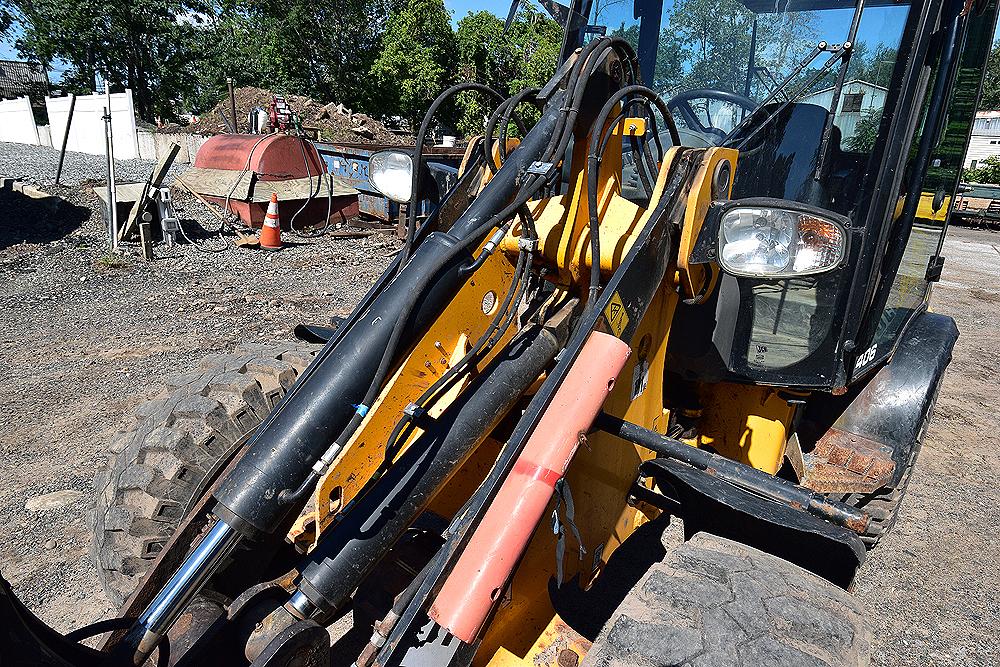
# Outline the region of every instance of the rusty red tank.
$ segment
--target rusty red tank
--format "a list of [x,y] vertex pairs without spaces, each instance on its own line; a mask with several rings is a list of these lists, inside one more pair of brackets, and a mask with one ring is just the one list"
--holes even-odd
[[329,204],[327,168],[312,143],[306,139],[281,133],[268,135],[226,134],[211,137],[198,150],[192,169],[183,176],[185,183],[208,200],[226,207],[249,226],[261,227],[272,192],[278,192],[281,226],[287,229],[295,216],[294,228],[310,227],[322,223],[329,205],[331,221],[343,221],[358,214],[357,192],[334,181]]

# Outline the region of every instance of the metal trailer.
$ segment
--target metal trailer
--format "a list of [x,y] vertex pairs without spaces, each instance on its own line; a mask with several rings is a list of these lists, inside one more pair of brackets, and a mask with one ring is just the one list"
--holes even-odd
[[953,211],[953,219],[958,224],[973,226],[1000,226],[1000,186],[996,185],[974,183],[968,184],[962,183],[960,193],[957,197]]

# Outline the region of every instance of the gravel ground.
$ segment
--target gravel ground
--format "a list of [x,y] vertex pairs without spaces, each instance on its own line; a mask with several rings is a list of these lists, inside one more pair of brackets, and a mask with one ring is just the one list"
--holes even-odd
[[[50,184],[54,182],[59,158],[59,149],[21,144],[0,142],[0,176],[12,178],[38,184]],[[99,181],[106,184],[106,160],[103,156],[67,151],[60,177],[60,183],[68,185],[76,185],[82,182]],[[152,171],[154,163],[139,159],[115,160],[116,182],[144,182]],[[180,166],[174,166],[174,173]]]
[[[95,198],[84,189],[49,187],[55,165],[42,150],[0,143],[0,176],[21,176],[68,200],[57,213],[0,192],[0,353],[6,366],[0,391],[0,566],[22,601],[61,632],[112,614],[90,560],[86,517],[93,503],[91,479],[116,431],[128,425],[134,405],[157,392],[165,376],[194,367],[203,355],[278,338],[287,339],[294,324],[347,312],[382,269],[398,243],[384,235],[355,240],[304,240],[276,254],[233,248],[211,256],[186,246],[157,251],[158,261],[109,256],[103,242],[103,224],[92,210]],[[944,279],[935,288],[933,309],[956,318],[962,333],[897,528],[870,557],[859,578],[856,593],[867,607],[876,638],[872,664],[889,667],[959,664],[973,666],[1000,665],[996,639],[1000,593],[1000,443],[996,393],[1000,364],[1000,341],[993,329],[1000,316],[1000,233],[956,229],[948,236]],[[181,217],[214,228],[218,222],[196,202],[178,197]],[[100,179],[101,159],[79,156],[73,160],[74,180]],[[26,508],[27,501],[64,489],[70,503],[54,509]],[[142,179],[153,165],[136,162],[134,178]]]
[[[286,235],[286,248],[276,253],[230,246],[223,252],[208,254],[185,244],[169,249],[157,245],[155,262],[142,260],[136,247],[125,248],[126,256],[110,255],[96,197],[89,187],[52,186],[55,162],[47,149],[0,143],[0,177],[17,177],[65,199],[58,209],[10,191],[0,191],[0,355],[5,366],[0,387],[0,567],[23,601],[62,632],[112,614],[90,559],[86,518],[93,504],[92,479],[117,431],[131,423],[134,405],[158,393],[168,375],[193,369],[207,353],[233,351],[249,344],[292,339],[291,329],[299,322],[328,323],[330,315],[347,314],[388,263],[399,244],[395,237],[380,234],[360,239],[299,239]],[[190,235],[203,226],[217,230],[219,221],[196,200],[175,189],[177,213]],[[48,510],[26,510],[27,500],[62,489],[79,491],[83,501]],[[102,158],[70,153],[73,181],[88,182],[102,177]],[[127,178],[145,179],[154,164],[132,160],[122,165]],[[219,247],[218,236],[203,241]]]

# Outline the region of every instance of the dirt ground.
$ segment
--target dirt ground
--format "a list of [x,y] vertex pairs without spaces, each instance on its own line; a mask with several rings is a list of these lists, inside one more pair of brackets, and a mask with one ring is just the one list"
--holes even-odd
[[941,281],[934,288],[931,309],[956,319],[961,334],[896,528],[870,556],[858,580],[857,593],[867,607],[875,637],[874,664],[912,667],[930,665],[1000,666],[1000,645],[996,642],[1000,624],[1000,391],[1000,335],[996,332],[1000,314],[1000,232],[952,228],[945,243],[946,263]]
[[[189,252],[151,262],[111,260],[101,248],[97,223],[84,221],[12,241],[0,207],[0,425],[0,568],[24,603],[61,632],[109,616],[113,611],[97,580],[89,552],[87,518],[93,503],[92,478],[116,432],[128,424],[135,404],[156,392],[167,375],[194,367],[203,355],[288,336],[298,321],[321,322],[331,314],[347,312],[384,265],[394,245],[386,239],[304,241],[274,256],[257,251],[230,252],[221,257]],[[1000,461],[997,378],[1000,373],[1000,233],[956,229],[946,245],[947,265],[934,297],[934,309],[957,318],[962,335],[897,529],[868,560],[856,590],[868,609],[876,638],[873,665],[1000,665],[998,601],[1000,597]],[[60,490],[77,491],[69,504],[50,509],[26,509],[27,501]]]

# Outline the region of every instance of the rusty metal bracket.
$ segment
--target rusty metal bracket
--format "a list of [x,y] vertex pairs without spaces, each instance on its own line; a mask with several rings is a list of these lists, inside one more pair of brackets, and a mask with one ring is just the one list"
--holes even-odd
[[821,493],[871,493],[890,485],[896,468],[890,447],[862,436],[835,428],[830,428],[817,443],[813,451],[803,455],[803,471],[801,485]]

